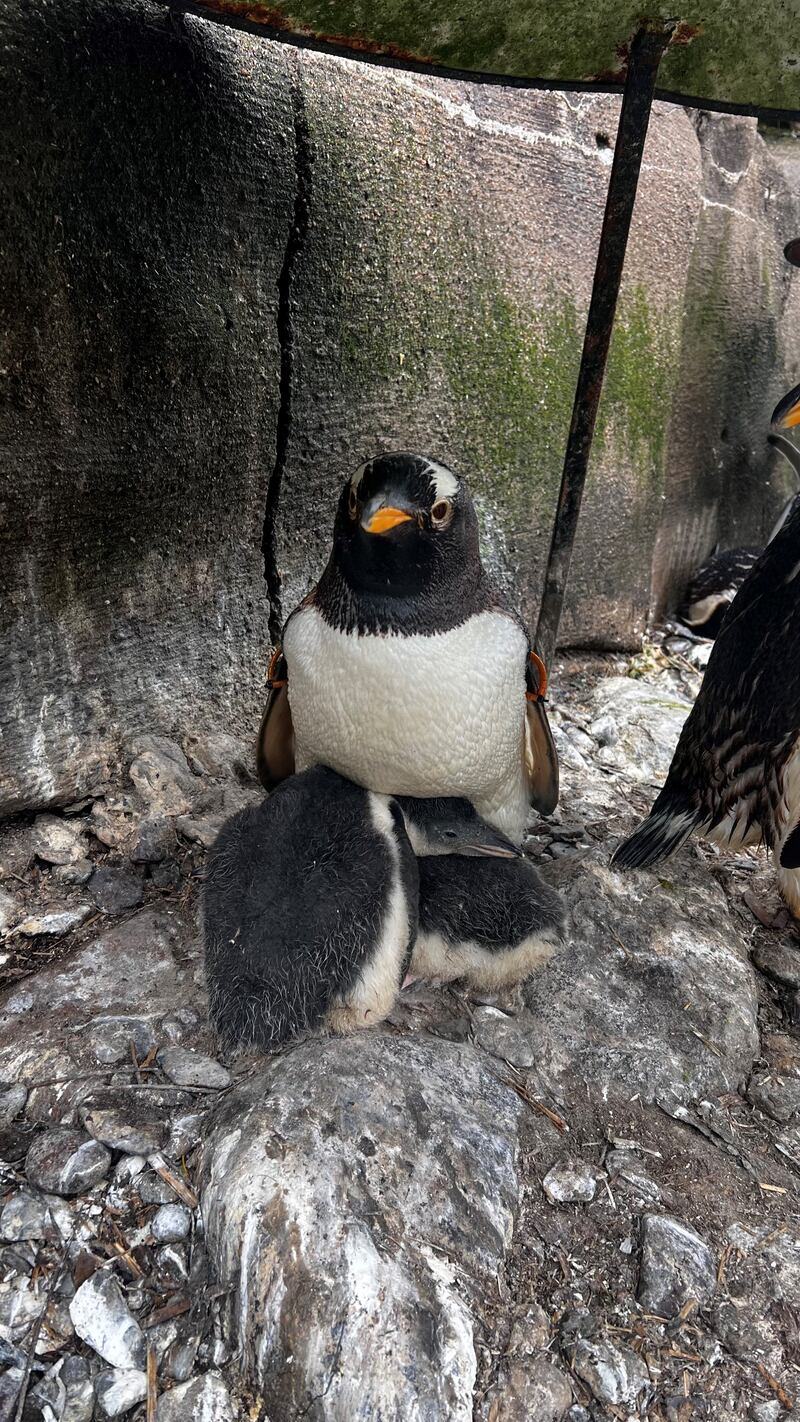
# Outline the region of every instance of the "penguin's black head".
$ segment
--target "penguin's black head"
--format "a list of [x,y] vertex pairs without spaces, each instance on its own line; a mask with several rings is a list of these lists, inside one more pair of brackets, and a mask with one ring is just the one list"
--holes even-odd
[[397,796],[394,798],[402,813],[407,833],[415,854],[424,856],[446,854],[502,858],[520,858],[523,852],[480,817],[470,802],[461,798],[421,798]]
[[424,456],[404,452],[382,455],[366,463],[343,487],[335,520],[333,560],[352,593],[386,599],[413,599],[421,595],[441,598],[461,588],[467,575],[474,583],[480,572],[477,518],[467,487],[457,475],[443,465]]

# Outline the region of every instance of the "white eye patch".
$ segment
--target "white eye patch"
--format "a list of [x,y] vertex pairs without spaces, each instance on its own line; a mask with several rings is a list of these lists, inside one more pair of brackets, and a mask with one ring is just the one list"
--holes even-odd
[[435,489],[437,498],[453,498],[459,492],[459,482],[455,475],[446,467],[431,460],[426,460],[426,471],[431,479]]

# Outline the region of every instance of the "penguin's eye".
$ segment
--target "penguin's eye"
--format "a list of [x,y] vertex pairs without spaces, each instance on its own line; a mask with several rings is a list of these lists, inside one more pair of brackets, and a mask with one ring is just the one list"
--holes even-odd
[[348,508],[350,516],[353,520],[356,516],[358,508],[358,498],[356,490],[351,486],[349,491]]
[[441,527],[445,525],[449,520],[452,514],[452,503],[448,500],[443,498],[437,500],[433,505],[431,509],[431,521],[434,526]]

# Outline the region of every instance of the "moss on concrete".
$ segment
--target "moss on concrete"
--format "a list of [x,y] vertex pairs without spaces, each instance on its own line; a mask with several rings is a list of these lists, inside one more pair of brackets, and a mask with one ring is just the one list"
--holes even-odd
[[639,284],[623,292],[619,304],[598,417],[596,437],[601,443],[612,435],[627,450],[634,468],[660,488],[663,482],[666,435],[676,374],[681,312],[656,312],[650,307],[644,287]]
[[[624,48],[641,23],[643,8],[639,0],[594,0],[589,23],[584,0],[471,0],[375,0],[366,7],[362,0],[294,0],[277,6],[273,0],[197,0],[201,8],[244,14],[292,34],[312,34],[360,49],[376,49],[460,69],[565,81],[615,80],[622,71]],[[798,60],[800,56],[800,13],[789,1],[753,0],[745,7],[731,4],[731,0],[689,0],[680,11],[683,43],[672,44],[662,63],[658,82],[664,91],[729,103],[797,110]],[[672,18],[677,14],[670,0],[653,0],[646,12],[650,18]]]

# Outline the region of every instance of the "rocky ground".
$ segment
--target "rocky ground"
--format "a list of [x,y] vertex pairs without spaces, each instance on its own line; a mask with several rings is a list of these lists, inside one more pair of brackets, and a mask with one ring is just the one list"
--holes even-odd
[[570,903],[569,946],[524,990],[490,1000],[418,983],[405,992],[385,1029],[352,1039],[311,1038],[266,1060],[221,1063],[205,1021],[197,910],[204,855],[222,819],[256,794],[247,751],[225,734],[179,745],[144,735],[128,747],[126,785],[99,785],[83,803],[0,826],[0,1420],[75,1422],[126,1415],[134,1422],[287,1422],[291,1419],[517,1422],[649,1418],[652,1422],[800,1418],[800,1223],[797,1206],[800,1169],[800,944],[778,903],[763,854],[726,855],[694,843],[658,871],[620,877],[607,866],[612,845],[650,805],[695,692],[703,650],[673,637],[635,660],[562,661],[554,678],[552,713],[563,766],[560,811],[532,827],[528,851]]

